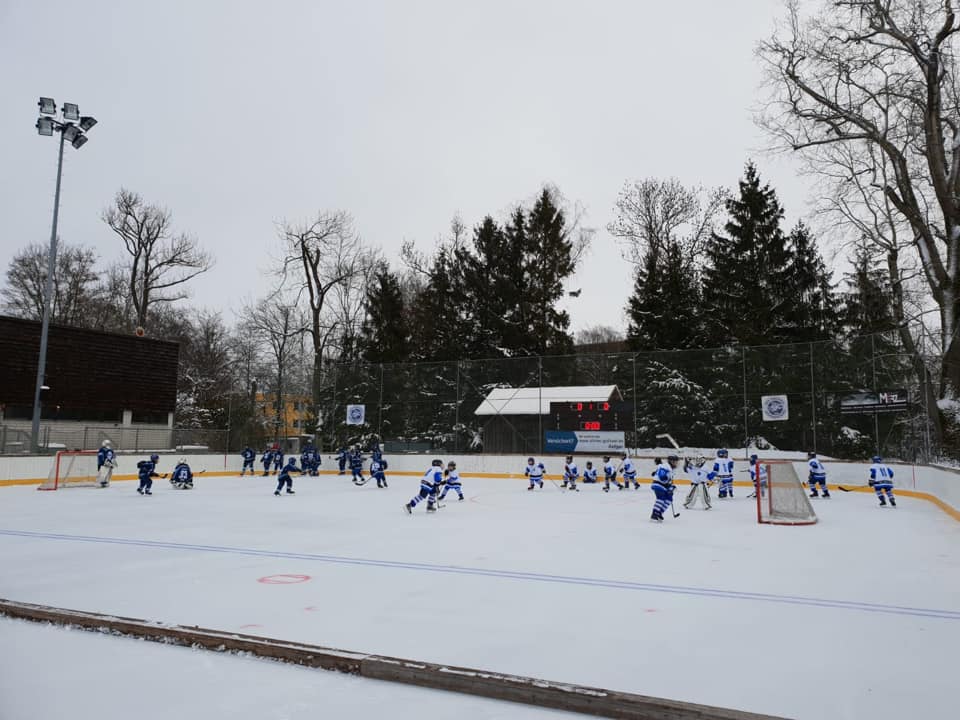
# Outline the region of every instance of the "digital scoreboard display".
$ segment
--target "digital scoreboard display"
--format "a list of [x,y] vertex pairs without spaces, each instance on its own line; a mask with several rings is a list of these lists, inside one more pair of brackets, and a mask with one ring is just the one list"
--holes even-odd
[[581,402],[550,402],[550,416],[553,429],[565,431],[614,431],[632,429],[632,415],[633,407],[631,403],[592,402]]

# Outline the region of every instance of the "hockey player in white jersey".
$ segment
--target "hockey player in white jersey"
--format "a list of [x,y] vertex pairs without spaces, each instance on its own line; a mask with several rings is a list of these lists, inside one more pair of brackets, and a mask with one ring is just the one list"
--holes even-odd
[[870,473],[869,484],[873,488],[881,506],[885,506],[888,500],[891,507],[896,507],[896,501],[893,492],[893,481],[894,473],[891,467],[883,463],[881,456],[873,456],[869,472]]
[[585,468],[583,474],[583,483],[588,484],[593,484],[597,483],[598,472],[591,461],[586,461]]
[[636,479],[637,475],[636,468],[632,460],[625,451],[621,456],[621,462],[618,471],[623,477],[623,484],[625,488],[629,488],[632,483],[636,491],[640,486]]
[[609,492],[611,482],[614,482],[617,486],[619,490],[623,490],[624,486],[617,480],[617,467],[613,463],[610,456],[604,456],[603,461],[604,483],[603,492]]
[[438,498],[442,501],[450,491],[455,491],[458,496],[458,501],[463,501],[464,499],[460,477],[457,468],[456,462],[451,460],[447,465],[443,472],[444,480],[444,487],[442,493]]
[[768,484],[768,475],[767,466],[759,462],[757,454],[750,455],[749,468],[749,472],[750,478],[754,485],[754,491],[747,497],[752,498],[756,498],[759,492],[761,498],[766,496]]
[[691,461],[687,458],[684,462],[684,471],[690,475],[692,486],[683,504],[686,509],[696,507],[698,500],[707,511],[712,508],[708,488],[716,476],[712,469],[705,467],[707,461],[702,455]]
[[564,468],[562,487],[575,491],[579,491],[579,489],[576,485],[579,475],[579,470],[576,464],[575,464],[573,456],[567,456]]
[[716,458],[712,468],[720,485],[718,493],[718,497],[722,499],[729,497],[734,498],[733,484],[734,461],[730,459],[727,449],[722,448],[717,451]]
[[543,489],[543,477],[545,473],[545,467],[543,463],[536,461],[533,457],[529,457],[523,474],[529,478],[530,483],[527,489],[533,491],[536,485]]
[[808,453],[808,479],[810,491],[810,497],[819,497],[818,486],[823,498],[830,498],[830,494],[826,482],[826,469],[817,457],[817,453],[812,451]]
[[433,459],[431,467],[422,475],[419,493],[412,498],[411,501],[404,505],[405,512],[412,514],[413,508],[426,498],[427,502],[426,512],[436,512],[437,506],[437,494],[444,481],[443,478],[443,461],[440,459]]
[[116,456],[111,444],[110,440],[104,440],[97,456],[98,478],[99,487],[105,488],[109,486],[112,477],[112,473],[116,466]]

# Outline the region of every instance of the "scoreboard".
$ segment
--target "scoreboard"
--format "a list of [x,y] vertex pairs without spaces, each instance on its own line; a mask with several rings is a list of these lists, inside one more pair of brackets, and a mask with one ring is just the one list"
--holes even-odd
[[621,431],[633,429],[633,404],[621,402],[550,402],[550,423],[556,430],[569,431]]

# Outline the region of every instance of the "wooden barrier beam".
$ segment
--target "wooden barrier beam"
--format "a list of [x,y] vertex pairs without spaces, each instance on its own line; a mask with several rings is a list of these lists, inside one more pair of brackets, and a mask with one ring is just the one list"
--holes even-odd
[[33,621],[116,633],[164,643],[203,648],[220,652],[243,652],[283,662],[343,672],[373,679],[383,680],[602,717],[638,720],[786,720],[777,717],[528,677],[342,650],[255,636],[187,626],[170,625],[138,619],[64,609],[0,599],[0,615]]

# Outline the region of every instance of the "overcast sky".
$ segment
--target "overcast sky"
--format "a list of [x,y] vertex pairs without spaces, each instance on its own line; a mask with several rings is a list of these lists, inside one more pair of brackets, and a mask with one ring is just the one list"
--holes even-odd
[[790,159],[770,159],[752,119],[761,75],[752,51],[782,13],[781,0],[600,0],[428,1],[392,0],[233,2],[0,0],[0,269],[22,246],[49,240],[57,154],[55,138],[39,137],[34,128],[38,95],[76,103],[99,120],[83,150],[66,149],[59,233],[64,242],[94,246],[106,264],[122,255],[119,243],[99,217],[121,186],[172,210],[175,228],[190,233],[217,258],[215,269],[192,284],[194,304],[221,310],[229,323],[243,302],[267,291],[270,281],[262,272],[275,252],[278,221],[307,219],[320,210],[347,209],[367,242],[380,247],[397,267],[401,242],[409,238],[430,252],[457,212],[472,229],[488,212],[498,218],[549,182],[587,209],[586,223],[601,230],[569,289],[583,288],[580,298],[564,300],[576,330],[598,324],[626,327],[622,308],[632,288],[631,272],[605,228],[625,180],[675,176],[685,184],[735,187],[750,156],[778,191],[791,223],[806,213],[807,185]]

